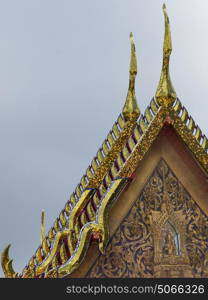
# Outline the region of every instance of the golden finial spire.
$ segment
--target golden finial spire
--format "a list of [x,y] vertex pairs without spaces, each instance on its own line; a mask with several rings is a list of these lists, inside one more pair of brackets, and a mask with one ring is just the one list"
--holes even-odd
[[18,277],[18,275],[14,270],[12,264],[13,260],[11,258],[10,260],[9,254],[9,250],[11,246],[11,244],[9,244],[3,251],[1,255],[1,262],[2,268],[4,272],[6,278],[14,278]]
[[131,56],[129,72],[129,87],[125,104],[122,111],[125,119],[128,120],[128,119],[137,118],[140,114],[140,112],[139,108],[137,104],[135,93],[135,80],[137,72],[137,63],[135,46],[132,33],[130,33],[131,51]]
[[41,217],[41,233],[40,237],[41,245],[45,237],[45,227],[44,222],[45,224],[45,214],[44,210],[42,210]]
[[160,80],[155,96],[159,104],[167,106],[173,103],[177,97],[174,89],[172,85],[169,73],[169,63],[170,57],[172,50],[172,45],[170,28],[169,19],[167,13],[165,4],[163,4],[163,9],[165,24],[164,44],[163,47],[163,62]]

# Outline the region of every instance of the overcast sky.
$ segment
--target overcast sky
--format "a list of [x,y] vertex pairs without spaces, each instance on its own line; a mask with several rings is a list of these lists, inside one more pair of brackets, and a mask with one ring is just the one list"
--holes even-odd
[[[138,74],[136,83],[137,99],[140,107],[143,112],[156,90],[160,75],[164,28],[161,0],[6,0],[0,0],[0,136],[1,140],[0,159],[0,252],[8,243],[12,243],[11,256],[14,260],[15,271],[21,272],[39,245],[41,211],[44,207],[46,214],[46,229],[49,229],[73,191],[121,110],[127,94],[130,50],[129,33],[133,32],[136,46],[138,62]],[[208,0],[170,0],[165,1],[171,24],[173,47],[170,70],[172,81],[178,96],[206,135],[208,130],[207,122],[208,102]]]

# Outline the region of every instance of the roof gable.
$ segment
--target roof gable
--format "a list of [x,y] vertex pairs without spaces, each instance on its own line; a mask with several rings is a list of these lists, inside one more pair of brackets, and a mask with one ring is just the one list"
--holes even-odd
[[[189,277],[198,276],[206,276],[208,272],[208,264],[203,262],[208,260],[207,251],[207,241],[208,218],[198,206],[194,200],[165,161],[160,159],[141,191],[109,242],[104,255],[100,254],[87,273],[86,277],[102,278],[135,277],[157,277],[158,265],[164,264],[166,269],[170,272],[171,264],[175,267],[177,264],[177,271],[183,277],[189,275]],[[172,262],[166,252],[172,249],[165,249],[165,241],[166,233],[170,230],[177,238],[173,244],[172,252],[173,251]],[[197,256],[199,262],[196,268],[195,260]],[[189,273],[183,274],[184,270]],[[195,215],[193,219],[193,211]]]
[[79,266],[85,255],[91,239],[98,240],[99,249],[103,252],[109,240],[108,220],[108,211],[111,204],[119,195],[131,179],[136,169],[142,161],[164,126],[171,125],[191,152],[204,171],[208,174],[208,141],[180,101],[176,96],[171,83],[169,73],[169,60],[172,48],[170,34],[169,21],[164,7],[165,23],[165,33],[163,55],[163,64],[160,82],[156,94],[145,111],[144,115],[141,115],[136,103],[134,83],[137,71],[135,51],[135,47],[131,35],[131,56],[129,89],[123,111],[118,118],[77,187],[52,227],[20,275],[14,272],[9,255],[9,245],[2,254],[2,266],[6,277],[51,277],[55,276],[62,277],[72,272]]

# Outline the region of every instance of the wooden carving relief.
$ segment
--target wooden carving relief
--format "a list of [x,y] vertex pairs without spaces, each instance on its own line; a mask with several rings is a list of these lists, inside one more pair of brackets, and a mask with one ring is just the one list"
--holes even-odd
[[191,197],[176,177],[164,160],[161,160],[150,177],[143,190],[107,246],[105,255],[100,255],[91,269],[88,273],[86,277],[99,277],[103,278],[124,277],[208,277],[208,218]]

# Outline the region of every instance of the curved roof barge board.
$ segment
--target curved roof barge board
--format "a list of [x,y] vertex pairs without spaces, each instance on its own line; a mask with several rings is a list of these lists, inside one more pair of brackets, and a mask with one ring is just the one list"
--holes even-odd
[[[134,87],[137,68],[134,43],[131,36],[131,55],[129,88],[123,110],[123,115],[120,115],[96,156],[72,196],[70,201],[66,205],[64,211],[67,215],[68,220],[63,219],[62,213],[58,217],[53,226],[23,272],[23,276],[15,273],[12,267],[12,260],[9,259],[9,247],[6,248],[2,254],[2,266],[6,277],[32,277],[41,276],[50,277],[55,275],[61,277],[73,272],[79,265],[86,255],[86,250],[89,246],[90,238],[93,233],[98,236],[100,250],[103,251],[108,240],[108,224],[107,213],[102,213],[103,218],[98,217],[102,207],[108,207],[108,204],[115,200],[117,194],[112,194],[112,187],[118,183],[118,176],[122,179],[130,178],[150,148],[164,126],[172,126],[178,135],[186,145],[207,175],[208,173],[208,141],[180,101],[177,97],[170,80],[169,69],[169,60],[172,49],[172,47],[168,17],[164,5],[163,9],[165,20],[165,31],[163,53],[163,63],[159,85],[155,97],[145,111],[145,115],[140,115],[140,111],[135,103],[136,99],[134,92]],[[94,212],[91,216],[91,221],[87,220],[78,229],[80,212],[96,195],[96,208]],[[68,243],[70,250],[70,257],[61,265],[56,262],[55,254],[61,250],[61,244],[65,237],[68,239]],[[74,243],[72,234],[73,226],[75,227],[76,238]],[[95,192],[88,198],[89,194],[86,190],[91,188]],[[46,240],[50,242],[50,248],[44,247]],[[43,249],[45,249],[46,257],[42,258]],[[52,263],[52,270],[49,269]],[[72,221],[69,219],[74,216]]]
[[[28,265],[23,270],[22,274],[17,275],[12,268],[12,260],[9,259],[9,246],[2,254],[2,267],[6,277],[34,277],[42,271],[46,269],[48,265],[54,261],[54,254],[51,248],[57,247],[57,252],[60,247],[59,242],[68,230],[69,216],[77,210],[77,204],[82,205],[82,200],[85,204],[89,198],[85,199],[85,191],[89,189],[98,189],[101,183],[128,139],[138,122],[136,122],[140,115],[140,111],[136,101],[135,90],[135,80],[137,72],[137,65],[135,47],[132,35],[130,35],[131,47],[131,55],[129,71],[129,86],[126,101],[123,108],[123,113],[119,115],[119,116],[101,147],[98,151],[74,192],[54,223],[53,227],[49,230],[48,235],[45,236],[43,230],[43,223],[41,226],[41,237],[42,243],[29,261]],[[71,255],[72,255],[75,248],[73,241],[73,233],[70,231],[69,235],[72,237],[68,240],[68,244]],[[107,189],[103,189],[100,196],[101,198]],[[111,182],[116,177],[112,177],[110,181]],[[97,203],[98,207],[101,203]],[[63,236],[59,233],[62,232]],[[36,269],[38,271],[32,271]]]

